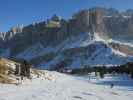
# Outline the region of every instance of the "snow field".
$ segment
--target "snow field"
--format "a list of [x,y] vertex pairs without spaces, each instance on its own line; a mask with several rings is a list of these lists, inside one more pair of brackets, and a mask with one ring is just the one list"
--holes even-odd
[[[123,75],[113,76],[113,77],[109,75],[104,78],[106,79],[102,79],[96,80],[97,79],[92,79],[89,81],[86,79],[89,77],[74,76],[66,75],[55,72],[50,72],[51,74],[55,76],[55,80],[51,81],[51,80],[44,79],[40,77],[41,78],[35,78],[30,81],[26,81],[21,85],[17,86],[13,85],[6,85],[0,84],[0,100],[132,100],[133,96],[133,80],[132,80],[127,77],[121,76]],[[110,88],[109,84],[114,81],[117,83],[118,83],[114,88]],[[125,86],[126,83],[131,83],[126,85]],[[122,85],[118,84],[120,83],[124,85]],[[107,84],[103,84],[106,83],[107,81]]]

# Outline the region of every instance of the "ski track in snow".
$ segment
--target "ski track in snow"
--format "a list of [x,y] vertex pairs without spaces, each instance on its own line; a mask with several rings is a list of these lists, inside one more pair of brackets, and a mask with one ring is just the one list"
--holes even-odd
[[[37,80],[36,78],[31,81],[25,82],[21,85],[17,86],[13,85],[6,85],[0,84],[0,100],[132,100],[133,96],[133,88],[130,90],[127,89],[129,88],[124,88],[119,86],[115,86],[112,90],[109,86],[105,85],[99,85],[92,81],[92,82],[87,81],[82,78],[80,79],[74,76],[72,76],[61,74],[55,72],[52,74],[56,75],[56,79],[55,81],[43,80],[39,78]],[[107,80],[107,81],[111,79],[109,78],[105,78],[104,81]],[[133,81],[127,81],[129,82],[133,82]],[[123,82],[124,82],[124,80],[120,81]],[[96,81],[99,82],[101,81]]]

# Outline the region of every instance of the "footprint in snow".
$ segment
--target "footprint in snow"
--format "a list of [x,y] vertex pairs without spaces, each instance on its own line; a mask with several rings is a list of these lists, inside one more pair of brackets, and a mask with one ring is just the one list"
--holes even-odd
[[85,95],[89,95],[93,96],[93,94],[84,92],[81,94]]
[[120,96],[119,95],[119,94],[115,92],[111,92],[111,94],[116,95]]
[[77,96],[73,96],[73,98],[75,98],[77,100],[78,99],[83,100],[87,100],[82,98],[83,97]]
[[104,98],[102,98],[102,97],[95,94],[93,94],[84,92],[81,94],[86,95],[87,95],[95,97],[99,100],[104,100]]

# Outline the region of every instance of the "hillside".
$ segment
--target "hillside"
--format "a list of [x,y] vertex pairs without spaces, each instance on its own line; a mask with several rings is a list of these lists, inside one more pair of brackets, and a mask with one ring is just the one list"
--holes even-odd
[[18,85],[23,83],[23,82],[31,80],[32,78],[39,77],[45,79],[52,80],[53,76],[47,73],[47,71],[43,71],[32,68],[31,69],[30,74],[31,72],[31,74],[30,78],[26,78],[25,76],[23,80],[21,80],[21,76],[20,75],[16,75],[15,73],[16,69],[16,64],[21,64],[18,62],[14,62],[14,61],[3,58],[0,58],[0,85],[1,83],[8,84],[14,84]]

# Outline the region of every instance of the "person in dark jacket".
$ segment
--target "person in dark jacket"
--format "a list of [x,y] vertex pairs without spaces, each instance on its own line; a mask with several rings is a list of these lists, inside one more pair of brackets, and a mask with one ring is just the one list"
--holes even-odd
[[114,84],[112,82],[110,85],[110,88],[113,88],[114,86]]
[[30,75],[30,68],[31,68],[27,61],[25,59],[21,65],[21,76],[28,77],[29,79]]

